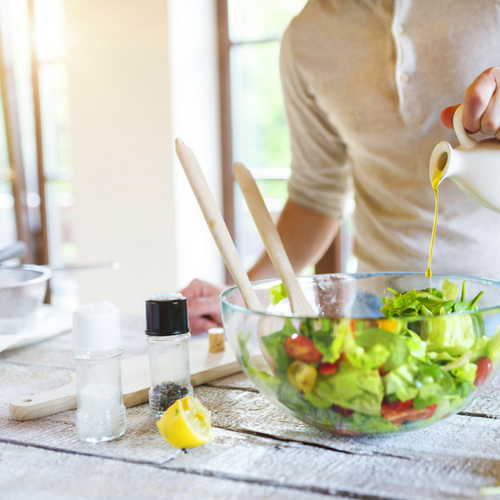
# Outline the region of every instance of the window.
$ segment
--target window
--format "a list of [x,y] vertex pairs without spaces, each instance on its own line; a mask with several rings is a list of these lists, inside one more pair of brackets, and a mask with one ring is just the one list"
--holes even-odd
[[[2,55],[1,60],[2,111],[0,129],[0,240],[2,246],[18,239],[24,240],[28,246],[27,263],[60,265],[75,262],[75,248],[71,241],[71,208],[73,203],[69,157],[68,110],[64,31],[64,0],[9,0],[2,3],[0,15],[1,19],[0,48]],[[51,281],[53,300],[67,294],[69,286],[75,296],[75,282],[69,277],[56,274]]]

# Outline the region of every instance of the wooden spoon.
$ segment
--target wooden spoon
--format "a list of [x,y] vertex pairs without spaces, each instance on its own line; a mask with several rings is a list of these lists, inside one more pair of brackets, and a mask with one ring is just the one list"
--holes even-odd
[[287,293],[292,313],[307,317],[315,317],[317,314],[309,303],[298,283],[295,275],[275,225],[267,209],[264,201],[256,183],[250,171],[241,162],[236,162],[234,166],[235,175],[238,183],[242,191],[251,214],[263,241],[269,256],[284,286]]
[[176,152],[212,235],[225,262],[241,294],[247,308],[257,311],[263,311],[261,304],[251,284],[223,218],[217,206],[197,159],[192,150],[183,143],[178,137],[175,142]]

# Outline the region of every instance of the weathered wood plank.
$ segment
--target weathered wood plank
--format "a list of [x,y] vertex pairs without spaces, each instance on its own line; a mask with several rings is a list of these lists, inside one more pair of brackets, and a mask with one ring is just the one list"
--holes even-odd
[[29,500],[73,500],[97,498],[128,500],[164,498],[171,500],[184,500],[188,498],[196,498],[207,500],[271,499],[276,500],[319,500],[333,497],[327,495],[301,490],[296,490],[270,485],[263,485],[247,482],[168,470],[145,464],[140,464],[33,448],[4,443],[0,443],[0,456],[3,464],[9,465],[0,467],[0,487],[2,499]]
[[147,405],[142,405],[131,411],[127,411],[127,430],[124,437],[110,442],[95,444],[82,442],[78,439],[76,431],[76,412],[71,410],[47,417],[32,421],[23,422],[4,419],[0,419],[0,441],[12,442],[62,451],[69,451],[75,453],[142,462],[158,465],[169,460],[182,453],[182,451],[170,446],[159,433],[154,419],[150,416]]
[[462,413],[469,415],[483,415],[490,418],[500,418],[500,376],[497,376],[483,391]]
[[253,383],[246,375],[246,374],[242,372],[240,373],[221,378],[217,380],[211,382],[205,385],[213,387],[228,389],[233,389],[246,390],[255,392],[259,392],[257,388]]
[[200,473],[211,473],[260,482],[274,481],[292,488],[318,488],[329,493],[368,497],[404,499],[439,500],[443,498],[468,499],[481,498],[480,488],[496,484],[496,478],[500,476],[500,460],[488,460],[434,455],[433,460],[408,460],[392,457],[348,454],[296,443],[281,443],[277,444],[275,440],[252,436],[239,436],[232,432],[218,430],[218,437],[210,444],[177,456],[164,466],[170,469],[194,470]]
[[328,442],[322,447],[310,446],[294,442],[280,442],[271,438],[216,429],[216,438],[205,446],[183,452],[168,445],[159,434],[146,406],[142,405],[127,412],[127,435],[113,442],[94,445],[80,442],[76,436],[73,410],[32,422],[0,422],[0,441],[23,443],[48,449],[137,462],[204,475],[211,475],[249,482],[280,484],[289,488],[343,495],[409,499],[478,498],[479,487],[494,485],[500,475],[500,460],[454,456],[435,452],[429,457],[416,457],[412,460],[368,452],[338,452],[328,448]]

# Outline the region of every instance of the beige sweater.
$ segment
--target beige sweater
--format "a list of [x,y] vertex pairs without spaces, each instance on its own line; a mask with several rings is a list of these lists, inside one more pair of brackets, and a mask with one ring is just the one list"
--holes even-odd
[[[281,55],[281,73],[292,146],[292,175],[289,182],[289,196],[296,203],[336,218],[343,218],[346,203],[353,189],[356,203],[354,252],[359,262],[358,271],[426,271],[434,208],[434,199],[428,176],[429,158],[434,147],[440,140],[447,140],[455,147],[458,143],[454,133],[441,126],[440,115],[443,108],[463,101],[465,90],[480,73],[491,66],[500,66],[500,1],[490,0],[310,0],[300,15],[294,19],[283,37]],[[462,194],[450,180],[440,186],[440,209],[432,272],[483,276],[500,279],[500,215],[487,210]]]

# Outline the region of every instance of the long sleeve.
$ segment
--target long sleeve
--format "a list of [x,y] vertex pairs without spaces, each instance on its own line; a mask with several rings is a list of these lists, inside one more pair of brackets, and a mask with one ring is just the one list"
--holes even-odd
[[280,58],[280,70],[291,143],[292,161],[291,165],[292,173],[288,186],[290,200],[302,206],[337,219],[342,219],[345,208],[351,189],[351,179],[347,148],[325,114],[319,107],[308,89],[304,80],[301,76],[294,57],[292,36],[293,24],[286,31],[282,40]]

